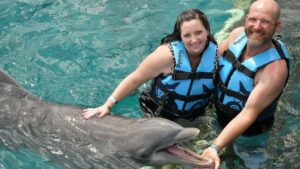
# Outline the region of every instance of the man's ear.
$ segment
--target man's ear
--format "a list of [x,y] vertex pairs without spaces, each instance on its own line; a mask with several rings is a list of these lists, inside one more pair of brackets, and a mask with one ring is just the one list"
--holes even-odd
[[281,21],[278,20],[275,24],[275,32],[279,32],[281,27]]

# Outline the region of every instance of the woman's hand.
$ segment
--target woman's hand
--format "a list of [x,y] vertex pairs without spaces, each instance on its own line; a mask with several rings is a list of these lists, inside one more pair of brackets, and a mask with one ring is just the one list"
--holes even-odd
[[83,119],[87,120],[88,119],[96,115],[97,113],[99,116],[99,118],[101,118],[110,113],[110,108],[106,105],[105,104],[101,106],[96,108],[90,108],[82,110],[85,112],[82,115]]
[[211,158],[214,162],[215,163],[214,168],[215,169],[219,169],[220,167],[220,160],[219,156],[217,152],[214,148],[210,147],[207,148],[203,151],[202,156],[205,157]]

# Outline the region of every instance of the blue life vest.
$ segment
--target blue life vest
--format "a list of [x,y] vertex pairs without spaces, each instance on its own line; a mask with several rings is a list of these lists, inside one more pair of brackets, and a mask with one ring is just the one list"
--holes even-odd
[[182,41],[172,41],[169,46],[175,60],[175,65],[173,73],[169,75],[165,76],[161,75],[155,78],[152,83],[151,88],[150,94],[153,100],[161,106],[163,110],[168,112],[177,117],[186,117],[193,113],[193,110],[197,110],[197,114],[201,114],[204,108],[208,103],[209,97],[214,89],[214,84],[213,80],[215,69],[215,64],[217,48],[216,44],[211,41],[210,40],[202,54],[201,60],[197,66],[196,70],[192,70],[188,55],[184,45]]
[[[230,119],[234,118],[244,107],[247,100],[250,94],[254,87],[254,78],[257,70],[276,60],[285,59],[289,65],[288,57],[288,53],[286,48],[284,44],[279,40],[272,40],[275,48],[271,48],[267,50],[241,62],[239,60],[242,55],[243,50],[246,46],[248,39],[244,31],[230,46],[223,56],[219,58],[218,67],[219,69],[217,91],[216,107],[220,112],[225,113],[225,116],[230,117]],[[269,118],[273,118],[279,96],[258,116],[257,121],[262,121]]]

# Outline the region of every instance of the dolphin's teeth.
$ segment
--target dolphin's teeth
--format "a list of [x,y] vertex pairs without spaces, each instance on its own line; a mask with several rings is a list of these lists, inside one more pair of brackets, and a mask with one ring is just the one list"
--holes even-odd
[[202,166],[210,166],[212,162],[212,160],[203,157],[199,154],[191,150],[185,146],[177,144],[174,144],[166,149],[167,151],[178,158],[183,159],[188,161],[192,161],[196,164],[198,164]]
[[183,147],[182,145],[178,147],[180,148],[180,149],[191,155],[199,160],[204,160],[202,156],[200,154],[193,151],[186,147]]
[[92,145],[88,145],[88,147],[92,153],[93,152],[96,153],[98,151],[96,147]]

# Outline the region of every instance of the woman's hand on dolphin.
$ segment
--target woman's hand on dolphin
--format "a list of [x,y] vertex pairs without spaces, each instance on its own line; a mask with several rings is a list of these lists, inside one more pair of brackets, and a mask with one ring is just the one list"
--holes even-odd
[[214,169],[219,169],[220,167],[220,160],[219,156],[217,152],[214,148],[210,147],[207,148],[203,151],[202,156],[205,157],[211,158],[214,162]]
[[99,118],[101,118],[110,113],[110,108],[108,106],[104,105],[101,106],[96,108],[90,108],[82,110],[85,112],[82,115],[83,119],[87,120],[88,119],[96,115],[97,114],[99,114]]

